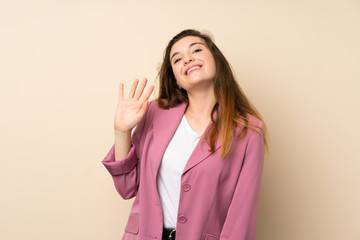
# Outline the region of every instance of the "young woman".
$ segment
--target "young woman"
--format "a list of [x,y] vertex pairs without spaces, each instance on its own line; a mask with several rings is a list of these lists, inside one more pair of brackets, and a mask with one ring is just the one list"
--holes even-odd
[[[148,99],[155,87],[151,86],[145,91],[147,80],[139,81],[135,80],[127,97],[124,97],[123,83],[119,86],[119,100],[115,115],[115,144],[102,162],[112,176],[117,190],[124,199],[135,198],[124,234],[122,239],[158,240],[162,239],[191,240],[213,240],[217,239],[244,240],[254,239],[265,148],[265,125],[256,109],[251,105],[236,82],[228,62],[209,36],[194,30],[185,30],[174,37],[169,43],[165,51],[164,58],[159,74],[160,90],[158,100],[148,103]],[[131,136],[131,130],[136,127]]]

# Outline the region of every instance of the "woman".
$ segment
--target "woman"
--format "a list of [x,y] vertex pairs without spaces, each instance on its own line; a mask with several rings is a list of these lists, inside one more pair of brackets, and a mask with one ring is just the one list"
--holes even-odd
[[[228,62],[209,36],[194,30],[185,30],[174,37],[169,43],[165,51],[164,60],[159,73],[160,85],[159,98],[148,105],[147,101],[155,87],[151,86],[145,92],[146,78],[138,85],[139,81],[135,80],[127,97],[124,98],[123,84],[120,84],[119,102],[115,114],[115,144],[102,162],[112,176],[117,190],[124,199],[135,198],[124,234],[122,239],[175,239],[180,240],[221,239],[244,240],[254,239],[265,146],[265,126],[259,114],[247,99],[236,82]],[[134,132],[131,137],[131,130],[136,126]]]

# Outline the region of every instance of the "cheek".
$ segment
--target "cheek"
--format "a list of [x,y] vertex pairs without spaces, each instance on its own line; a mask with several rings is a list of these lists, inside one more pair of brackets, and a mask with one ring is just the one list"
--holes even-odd
[[178,77],[180,74],[181,73],[179,68],[175,66],[176,67],[172,67],[172,70],[174,75],[177,80],[178,78]]
[[209,53],[204,57],[204,61],[207,62],[209,67],[210,67],[211,71],[211,72],[216,71],[216,65],[215,60],[211,53]]
[[214,58],[211,63],[211,72],[214,76],[216,73],[216,64]]

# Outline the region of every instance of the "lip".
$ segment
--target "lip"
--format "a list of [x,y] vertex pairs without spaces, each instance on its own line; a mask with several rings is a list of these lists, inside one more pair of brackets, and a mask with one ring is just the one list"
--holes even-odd
[[[199,64],[194,64],[190,66],[185,69],[184,75],[188,75],[188,72],[191,68],[199,66],[197,67],[201,68],[203,66]],[[199,69],[194,69],[197,70]],[[194,71],[193,69],[192,71]]]

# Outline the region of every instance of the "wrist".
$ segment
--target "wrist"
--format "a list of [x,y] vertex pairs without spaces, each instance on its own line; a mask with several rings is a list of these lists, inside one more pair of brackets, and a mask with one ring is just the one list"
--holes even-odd
[[115,135],[124,136],[131,135],[131,130],[124,130],[114,129]]

